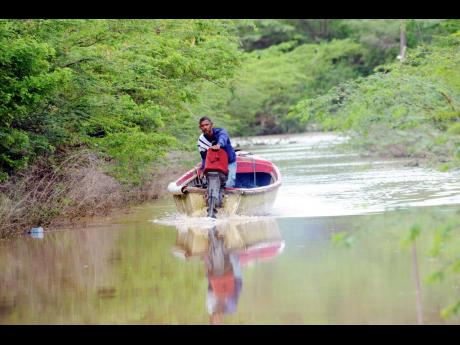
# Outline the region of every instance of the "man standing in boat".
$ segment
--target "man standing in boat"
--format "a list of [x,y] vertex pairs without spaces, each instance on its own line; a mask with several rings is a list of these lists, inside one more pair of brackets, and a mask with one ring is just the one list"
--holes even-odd
[[236,155],[227,132],[224,128],[214,128],[213,123],[209,117],[204,116],[199,119],[199,127],[202,132],[198,139],[198,149],[202,159],[201,170],[203,172],[205,163],[207,151],[210,147],[213,150],[225,149],[228,157],[228,177],[225,186],[228,187],[234,187],[236,175]]

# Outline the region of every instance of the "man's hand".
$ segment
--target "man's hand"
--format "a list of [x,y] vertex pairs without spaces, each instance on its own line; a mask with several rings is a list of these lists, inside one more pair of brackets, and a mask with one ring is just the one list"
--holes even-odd
[[215,151],[219,150],[221,148],[219,144],[217,144],[210,147],[210,148]]

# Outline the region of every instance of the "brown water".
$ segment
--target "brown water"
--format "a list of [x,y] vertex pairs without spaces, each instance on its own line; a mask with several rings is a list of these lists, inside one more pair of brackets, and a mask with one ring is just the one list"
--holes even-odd
[[[272,137],[263,145],[244,146],[278,164],[284,179],[273,212],[265,217],[236,217],[215,221],[178,216],[170,197],[110,217],[95,219],[91,224],[72,229],[45,230],[44,238],[38,239],[27,236],[0,242],[0,324],[209,324],[211,319],[226,324],[459,324],[460,316],[453,314],[445,319],[440,312],[460,300],[460,279],[458,269],[447,265],[458,260],[460,201],[460,176],[455,173],[441,173],[422,168],[406,167],[401,160],[375,161],[365,160],[352,153],[338,153],[334,146],[341,139],[333,136],[310,135],[290,137]],[[231,267],[225,283],[208,268],[217,261],[206,257],[209,238],[225,241],[226,268]],[[431,283],[428,278],[445,267],[443,279]],[[413,241],[406,241],[412,230],[413,235],[418,228],[421,234]],[[220,284],[220,292],[214,294],[208,287]],[[212,228],[222,237],[212,237]]]

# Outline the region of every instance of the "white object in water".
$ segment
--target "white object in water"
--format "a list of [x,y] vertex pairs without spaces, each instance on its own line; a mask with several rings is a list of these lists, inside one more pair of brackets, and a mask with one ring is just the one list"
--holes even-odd
[[42,227],[36,227],[31,229],[30,233],[33,238],[37,238],[40,239],[44,238],[44,231]]

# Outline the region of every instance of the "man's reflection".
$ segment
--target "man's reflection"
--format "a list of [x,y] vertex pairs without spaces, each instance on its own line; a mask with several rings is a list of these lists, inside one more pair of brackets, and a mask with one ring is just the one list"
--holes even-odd
[[261,219],[243,222],[228,222],[222,223],[209,229],[205,229],[197,227],[188,227],[178,230],[176,241],[175,254],[180,254],[181,257],[190,258],[198,255],[204,259],[206,275],[208,281],[206,302],[211,324],[219,324],[223,322],[224,315],[235,313],[243,285],[241,268],[248,264],[257,262],[275,257],[284,249],[284,242],[281,237],[276,220],[269,218]]
[[223,237],[218,235],[216,227],[209,230],[209,237],[208,253],[205,257],[205,261],[207,272],[208,283],[207,302],[208,311],[210,315],[210,323],[217,324],[222,323],[223,315],[236,312],[238,299],[242,288],[242,282],[241,269],[238,254],[235,252],[230,252],[226,251]]

